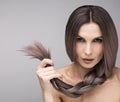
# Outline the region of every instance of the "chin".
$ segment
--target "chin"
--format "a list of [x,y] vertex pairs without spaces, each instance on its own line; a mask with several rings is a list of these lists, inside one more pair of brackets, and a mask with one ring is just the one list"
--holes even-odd
[[82,68],[87,69],[91,69],[95,66],[82,66]]
[[87,63],[80,63],[78,64],[82,67],[81,68],[87,69],[91,69],[98,63],[85,64]]

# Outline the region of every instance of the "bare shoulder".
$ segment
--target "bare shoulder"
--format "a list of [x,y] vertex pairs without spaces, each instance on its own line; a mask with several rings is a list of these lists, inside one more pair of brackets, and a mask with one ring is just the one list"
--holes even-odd
[[114,68],[113,73],[113,78],[111,87],[113,88],[115,92],[113,92],[117,97],[118,95],[119,101],[120,99],[120,68]]
[[59,73],[66,74],[69,70],[71,65],[69,65],[59,68],[58,68],[55,70]]
[[119,82],[120,82],[120,68],[114,68],[113,73],[114,73],[114,77],[115,75]]

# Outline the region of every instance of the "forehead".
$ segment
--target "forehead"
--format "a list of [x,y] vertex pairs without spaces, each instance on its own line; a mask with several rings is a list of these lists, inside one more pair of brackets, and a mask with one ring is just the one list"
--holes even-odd
[[93,22],[88,23],[84,24],[80,27],[78,34],[78,36],[85,38],[89,38],[87,37],[91,38],[94,38],[102,36],[102,35],[99,25]]

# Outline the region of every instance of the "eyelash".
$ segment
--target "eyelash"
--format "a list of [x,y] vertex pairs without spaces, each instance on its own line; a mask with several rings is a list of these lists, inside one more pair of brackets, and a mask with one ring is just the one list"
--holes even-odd
[[[97,38],[93,40],[93,42],[100,43],[102,43],[103,40],[101,38]],[[80,37],[79,36],[76,40],[76,42],[85,42],[85,39],[84,39]]]
[[83,38],[79,37],[75,40],[78,42],[85,42],[85,40]]
[[95,42],[102,43],[103,40],[101,38],[97,38],[92,41]]

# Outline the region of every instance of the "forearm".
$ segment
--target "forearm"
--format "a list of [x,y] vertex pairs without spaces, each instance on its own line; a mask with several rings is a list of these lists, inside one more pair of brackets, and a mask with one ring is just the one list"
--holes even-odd
[[[44,102],[61,102],[59,101],[60,99],[60,94],[58,94],[58,93],[53,87],[50,82],[50,80],[54,78],[58,78],[62,76],[62,75],[55,70],[53,64],[52,60],[48,59],[44,59],[39,66],[37,71],[36,72],[39,80],[43,95]],[[52,65],[50,66],[46,68],[46,65]]]
[[55,102],[54,99],[53,94],[50,92],[44,92],[43,94],[44,102]]
[[60,97],[56,90],[52,89],[53,90],[49,90],[43,91],[43,96],[44,102],[61,102]]

